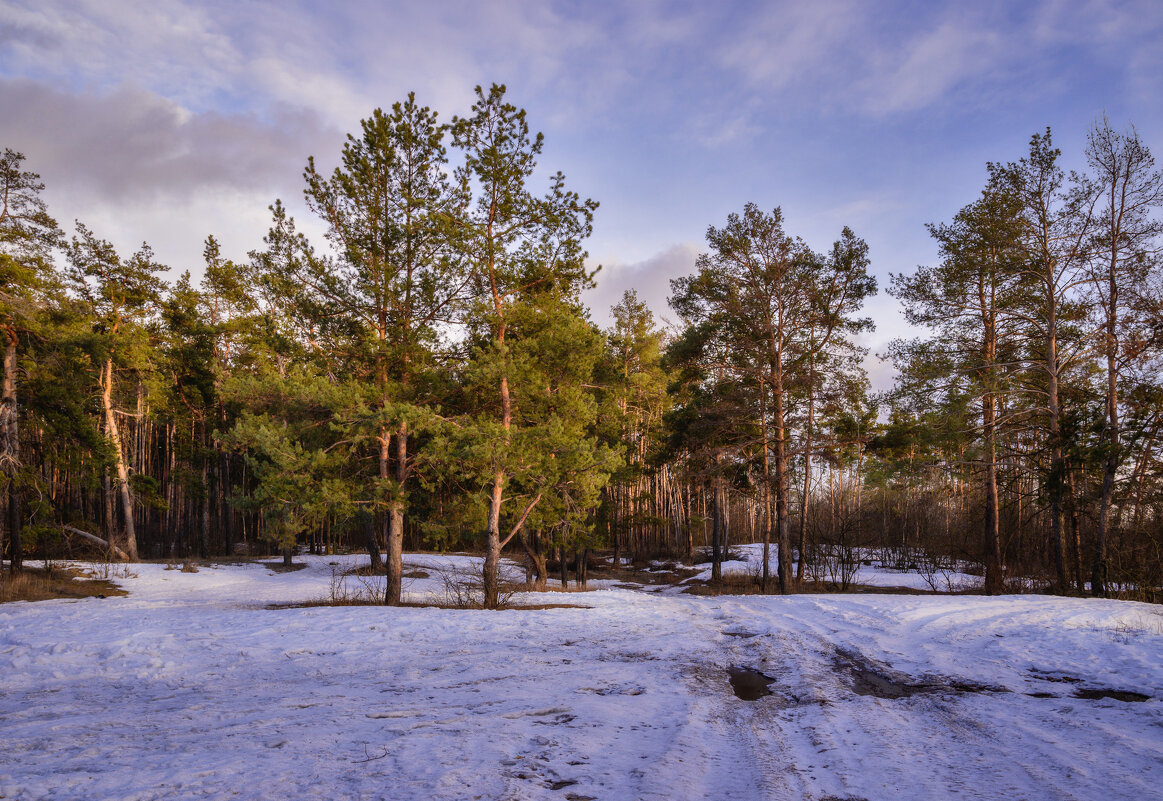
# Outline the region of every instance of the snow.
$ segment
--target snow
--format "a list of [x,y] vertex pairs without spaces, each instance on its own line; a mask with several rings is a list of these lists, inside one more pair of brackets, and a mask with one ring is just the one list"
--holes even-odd
[[[328,596],[336,574],[367,557],[302,557],[307,569],[279,574],[260,564],[221,565],[189,574],[143,563],[117,579],[129,596],[0,605],[0,799],[579,799],[1097,799],[1150,799],[1163,787],[1163,617],[1159,607],[1125,602],[1043,597],[848,595],[698,597],[617,589],[521,596],[528,603],[584,604],[587,608],[495,611],[368,607],[269,608]],[[475,569],[480,561],[466,556],[406,555],[405,568],[430,572],[406,586],[410,600],[438,600],[444,591],[437,569]],[[731,694],[726,667],[753,667],[773,678],[772,695],[749,703]],[[898,699],[858,693],[853,664],[926,689]],[[1078,688],[1134,691],[1151,697],[1143,703],[1073,697]]]
[[[857,550],[860,565],[854,566],[850,580],[852,584],[886,588],[901,588],[913,590],[958,591],[979,589],[983,582],[981,577],[950,569],[934,570],[930,576],[924,576],[919,569],[899,570],[884,566],[873,553],[866,550]],[[762,544],[748,544],[731,545],[730,551],[732,559],[721,563],[722,575],[760,575],[763,561]],[[775,577],[778,564],[777,550],[774,544],[769,549],[769,574]],[[699,573],[692,577],[691,581],[710,581],[712,568],[709,564],[703,564]],[[824,578],[830,581],[836,580],[833,576],[825,574]]]

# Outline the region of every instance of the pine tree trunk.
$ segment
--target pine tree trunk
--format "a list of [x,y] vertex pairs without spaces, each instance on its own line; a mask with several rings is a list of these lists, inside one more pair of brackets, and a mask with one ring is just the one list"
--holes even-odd
[[519,541],[526,553],[529,569],[532,574],[532,582],[527,579],[527,583],[531,583],[535,591],[545,591],[547,578],[546,556],[542,547],[542,539],[540,531],[533,532],[531,536],[527,537],[525,529],[523,525],[519,533]]
[[370,561],[370,569],[374,572],[378,572],[383,569],[383,563],[380,552],[377,533],[379,513],[374,513],[367,516],[364,523],[364,532],[366,544],[369,553]]
[[396,436],[396,479],[397,483],[396,494],[390,506],[387,542],[387,577],[385,602],[389,605],[400,605],[402,598],[402,565],[404,506],[402,495],[406,474],[406,466],[408,435],[407,424],[401,421]]
[[610,529],[613,548],[613,564],[616,569],[621,566],[621,539],[619,534],[620,514],[617,487],[612,485],[609,491],[611,514]]
[[124,454],[120,432],[112,402],[113,368],[112,359],[108,359],[105,365],[102,397],[107,433],[114,451],[116,472],[116,489],[120,497],[122,507],[125,542],[125,550],[131,562],[139,561],[133,511],[133,503],[129,483],[129,473]]
[[985,509],[984,532],[986,559],[985,583],[984,590],[987,595],[994,595],[1003,592],[1004,581],[1003,560],[1001,549],[996,454],[996,421],[995,398],[992,392],[987,392],[983,397],[983,422],[985,446]]
[[[390,517],[381,510],[374,513],[374,524],[369,534],[368,547],[372,571],[378,571],[383,570],[385,566],[381,557],[379,544],[382,537],[386,548],[390,537]],[[385,483],[390,477],[390,445],[391,441],[389,430],[385,427],[380,430],[378,460],[379,476]],[[385,596],[385,603],[391,602]]]
[[0,458],[3,462],[7,483],[7,545],[11,572],[21,571],[23,554],[22,531],[21,496],[18,484],[20,463],[19,428],[19,411],[17,393],[17,354],[18,338],[14,329],[6,328],[7,339],[4,356],[4,369],[2,395],[0,402],[0,435],[3,439],[3,446],[0,450]]
[[[485,608],[497,608],[499,604],[499,590],[500,530],[500,513],[504,487],[505,475],[503,471],[497,470],[494,476],[493,486],[490,496],[490,504],[488,513],[487,548],[483,569],[484,601]],[[502,405],[502,425],[507,440],[511,429],[512,407],[507,374],[503,375],[500,384],[500,393]],[[503,347],[504,336],[503,326],[500,341]]]
[[1111,509],[1115,479],[1120,461],[1120,426],[1118,406],[1117,334],[1118,284],[1116,277],[1116,265],[1112,259],[1109,275],[1106,343],[1107,381],[1105,404],[1107,451],[1103,464],[1103,475],[1097,520],[1094,551],[1091,574],[1091,593],[1099,598],[1107,595],[1107,556]]
[[207,460],[204,456],[202,460],[201,476],[203,491],[200,520],[199,553],[200,558],[205,559],[209,558],[210,521],[211,517],[210,510],[210,495],[209,472]]
[[1071,558],[1074,575],[1074,584],[1078,593],[1083,595],[1086,589],[1083,577],[1081,537],[1079,523],[1077,505],[1075,501],[1075,491],[1073,475],[1071,473],[1068,483],[1068,496],[1067,501],[1070,536]]
[[775,434],[775,454],[774,459],[776,494],[776,521],[778,541],[778,576],[781,595],[791,593],[793,589],[792,582],[790,535],[790,528],[788,519],[786,433],[786,425],[784,417],[782,359],[777,351],[772,375]]
[[559,548],[559,568],[561,585],[563,590],[568,589],[568,567],[566,546],[563,543]]
[[798,539],[798,558],[796,570],[796,583],[802,581],[805,567],[804,562],[804,555],[806,548],[806,534],[811,482],[811,466],[813,442],[815,406],[815,356],[813,352],[810,360],[808,390],[808,412],[805,431],[804,462],[804,477],[802,491],[801,514],[799,522]]
[[[722,579],[721,571],[721,564],[722,556],[720,548],[722,535],[721,524],[721,499],[720,480],[718,476],[713,479],[712,498],[712,539],[711,548],[712,568],[711,581],[718,584]],[[719,461],[718,453],[715,460]]]
[[694,543],[692,519],[694,511],[690,485],[687,483],[683,490],[685,497],[685,504],[684,508],[686,529],[686,553],[688,564],[694,565]]
[[219,501],[221,505],[222,522],[225,554],[229,556],[233,554],[234,546],[234,519],[233,510],[230,500],[231,490],[230,461],[229,456],[224,450],[220,455],[219,480]]
[[1064,520],[1064,503],[1066,480],[1066,467],[1062,439],[1059,394],[1059,370],[1057,348],[1057,327],[1056,310],[1052,304],[1049,319],[1049,333],[1047,347],[1048,396],[1050,453],[1051,457],[1047,488],[1050,505],[1050,538],[1056,573],[1057,592],[1068,593],[1070,585],[1067,568],[1067,550]]
[[762,552],[761,593],[768,593],[770,585],[770,561],[771,539],[773,524],[773,495],[771,485],[770,447],[766,403],[766,393],[761,385],[760,390],[761,437],[763,452],[763,459],[764,479],[762,483],[763,487],[763,511],[764,521],[763,525]]
[[116,504],[112,479],[110,471],[106,468],[103,474],[103,511],[106,540],[109,545],[109,559],[113,559],[113,549],[116,537]]

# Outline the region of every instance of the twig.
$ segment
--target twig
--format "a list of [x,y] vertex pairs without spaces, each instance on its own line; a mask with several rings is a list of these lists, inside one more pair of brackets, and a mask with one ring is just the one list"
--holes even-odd
[[364,749],[366,758],[358,760],[354,760],[352,764],[361,764],[385,758],[389,755],[390,749],[385,748],[382,754],[375,756],[369,754],[365,744]]

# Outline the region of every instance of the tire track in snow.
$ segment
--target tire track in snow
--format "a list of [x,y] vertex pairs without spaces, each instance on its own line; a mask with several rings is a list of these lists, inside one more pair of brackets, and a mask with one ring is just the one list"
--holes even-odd
[[[878,647],[879,642],[892,642],[898,621],[891,616],[876,617],[859,608],[839,609],[825,624],[797,620],[770,603],[760,610],[732,601],[721,603],[715,621],[724,624],[724,631],[755,633],[741,644],[724,642],[723,662],[752,666],[776,678],[772,697],[756,700],[748,731],[741,736],[753,751],[765,798],[1007,798],[1051,801],[1080,798],[1141,800],[1152,795],[1163,775],[1163,762],[1156,757],[1163,738],[1136,738],[1117,727],[1119,701],[1108,701],[1103,708],[1079,699],[1036,699],[1019,693],[963,692],[950,687],[893,699],[858,694],[844,666],[835,659],[838,646],[873,664],[890,656]],[[1089,777],[1084,765],[1095,756],[1076,745],[1091,740],[1096,748],[1109,749],[1115,773],[1127,778],[1112,788],[1108,770]],[[930,681],[942,674],[933,666],[911,678]],[[779,744],[781,757],[775,760],[762,745],[766,739]],[[1157,767],[1144,775],[1133,768],[1153,760]],[[1085,728],[1105,725],[1100,737],[1088,736]],[[997,614],[975,609],[974,616],[986,619]],[[1076,730],[1064,741],[1060,734],[1063,727]],[[789,776],[799,777],[798,788],[785,780]],[[1056,714],[1047,703],[1060,705]]]

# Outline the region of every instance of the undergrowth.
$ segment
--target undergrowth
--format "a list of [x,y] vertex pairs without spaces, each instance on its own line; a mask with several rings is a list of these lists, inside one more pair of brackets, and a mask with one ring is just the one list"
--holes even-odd
[[61,598],[74,598],[123,596],[128,594],[106,578],[95,578],[75,569],[50,566],[39,568],[26,567],[16,574],[5,572],[0,576],[0,603],[19,601],[40,601]]

